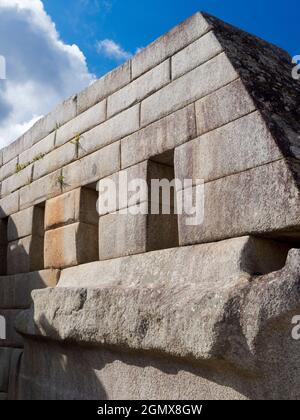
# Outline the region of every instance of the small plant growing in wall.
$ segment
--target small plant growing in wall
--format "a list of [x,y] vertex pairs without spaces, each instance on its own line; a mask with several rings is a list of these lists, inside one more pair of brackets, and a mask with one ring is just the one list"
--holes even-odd
[[28,162],[24,164],[17,163],[16,166],[16,173],[19,173],[20,172],[30,165],[30,162]]
[[65,184],[65,177],[63,175],[59,175],[61,176],[58,176],[57,181],[58,183],[61,187],[62,189]]
[[37,155],[33,158],[33,162],[35,162],[41,160],[45,157],[45,153],[41,153]]

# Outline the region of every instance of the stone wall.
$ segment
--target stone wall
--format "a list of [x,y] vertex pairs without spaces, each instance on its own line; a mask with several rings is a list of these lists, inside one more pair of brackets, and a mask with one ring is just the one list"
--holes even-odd
[[[185,398],[299,398],[299,370],[297,342],[291,339],[291,319],[299,310],[299,253],[296,249],[300,235],[299,152],[299,108],[300,86],[291,77],[291,58],[283,51],[205,14],[198,13],[153,43],[122,66],[100,79],[84,91],[66,101],[37,123],[18,140],[1,151],[0,248],[0,314],[7,319],[7,340],[0,340],[0,398],[40,399]],[[195,193],[199,182],[204,183],[204,222],[196,227],[186,224],[188,215],[123,215],[124,206],[119,201],[111,211],[96,212],[96,183],[115,180],[125,171],[129,179],[192,179],[191,193]],[[139,208],[152,200],[147,196],[144,202],[130,200],[130,206]]]

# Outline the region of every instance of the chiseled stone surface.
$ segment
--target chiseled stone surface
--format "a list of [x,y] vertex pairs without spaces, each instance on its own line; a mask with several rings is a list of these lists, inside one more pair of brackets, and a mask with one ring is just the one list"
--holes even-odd
[[16,173],[16,168],[14,174],[8,178],[2,181],[1,190],[1,194],[2,196],[6,196],[15,191],[26,185],[31,183],[32,179],[33,164],[32,166],[32,164]]

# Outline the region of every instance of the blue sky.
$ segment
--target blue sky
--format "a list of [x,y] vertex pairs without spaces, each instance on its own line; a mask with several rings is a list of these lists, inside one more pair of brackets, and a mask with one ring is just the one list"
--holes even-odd
[[90,71],[99,76],[116,66],[120,60],[111,59],[97,53],[95,46],[97,40],[109,39],[113,40],[128,52],[134,53],[136,49],[147,45],[153,40],[198,10],[203,10],[280,46],[287,50],[293,55],[300,54],[300,1],[294,0],[155,0],[44,0],[45,9],[52,17],[63,40],[68,43],[76,43],[86,56]]

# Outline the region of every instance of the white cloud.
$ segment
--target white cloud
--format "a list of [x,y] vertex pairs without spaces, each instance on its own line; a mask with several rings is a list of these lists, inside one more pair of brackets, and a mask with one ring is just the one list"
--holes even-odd
[[110,39],[103,39],[105,40],[97,41],[96,46],[97,51],[100,55],[102,53],[106,56],[112,59],[115,59],[119,61],[127,60],[131,58],[132,54],[124,50],[119,44],[114,41]]
[[41,116],[52,110],[54,106],[66,98],[81,90],[91,83],[95,77],[89,73],[85,57],[77,45],[67,45],[61,40],[54,23],[45,11],[42,0],[0,0],[0,55],[4,56],[6,60],[7,80],[0,80],[0,148],[10,143],[25,131]]

